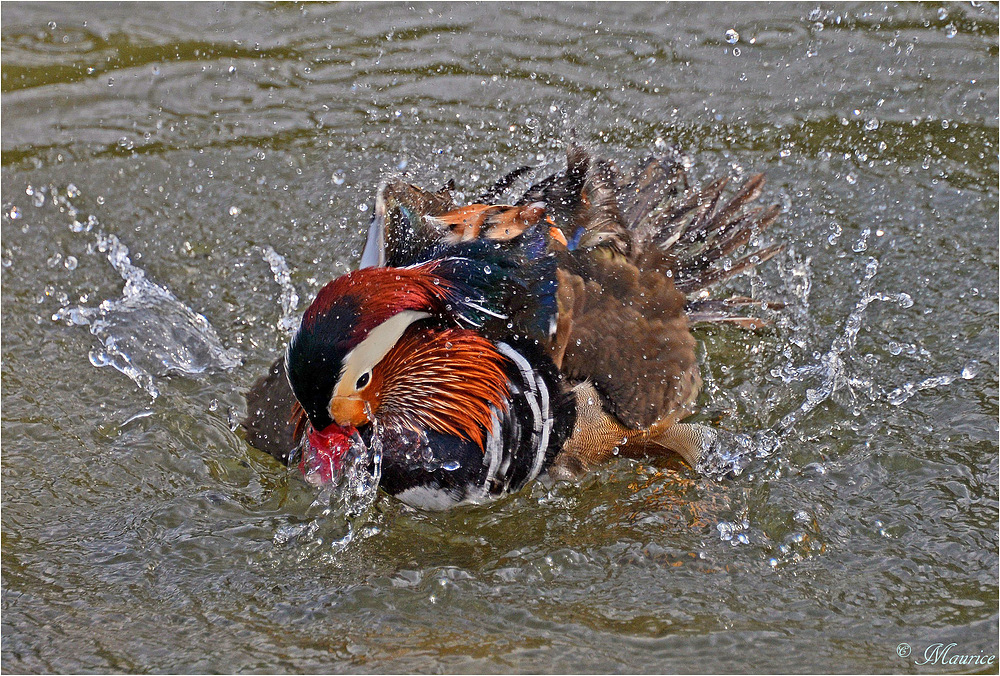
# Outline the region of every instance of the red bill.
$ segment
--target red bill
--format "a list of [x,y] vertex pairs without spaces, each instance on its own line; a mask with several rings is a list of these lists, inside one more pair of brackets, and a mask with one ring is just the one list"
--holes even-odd
[[358,432],[352,427],[342,427],[332,424],[320,431],[310,428],[302,453],[299,468],[308,483],[319,486],[330,484],[343,467],[345,455],[351,446],[352,438]]

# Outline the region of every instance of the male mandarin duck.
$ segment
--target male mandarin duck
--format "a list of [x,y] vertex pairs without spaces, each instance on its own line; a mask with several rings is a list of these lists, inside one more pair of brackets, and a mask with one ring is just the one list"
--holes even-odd
[[360,268],[325,285],[305,313],[284,357],[248,393],[248,416],[243,423],[250,444],[287,463],[301,458],[300,466],[313,480],[328,481],[353,437],[370,444],[376,434],[382,446],[380,488],[411,506],[431,510],[484,501],[517,491],[544,472],[558,478],[574,477],[617,454],[634,458],[676,453],[693,467],[718,439],[713,428],[680,422],[693,413],[701,385],[691,325],[698,322],[731,322],[754,329],[763,322],[737,313],[750,299],[709,300],[707,288],[774,256],[782,246],[753,251],[734,261],[729,256],[777,219],[779,206],[750,208],[762,192],[763,176],[752,176],[731,200],[720,200],[728,179],[719,179],[703,189],[690,188],[683,160],[677,153],[652,157],[623,177],[611,162],[594,158],[578,144],[569,145],[566,169],[533,185],[512,204],[495,203],[527,169],[509,173],[473,204],[458,206],[449,187],[432,193],[397,180],[380,187]]

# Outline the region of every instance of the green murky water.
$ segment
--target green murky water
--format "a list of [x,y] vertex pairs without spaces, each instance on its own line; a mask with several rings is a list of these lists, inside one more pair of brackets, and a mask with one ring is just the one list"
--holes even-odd
[[[2,4],[2,666],[5,671],[580,671],[996,671],[996,666],[918,665],[928,644],[955,643],[952,654],[996,654],[998,610],[998,255],[997,6],[983,4],[741,5],[62,5]],[[374,188],[389,169],[434,185],[452,177],[469,194],[520,163],[557,167],[570,128],[595,149],[623,161],[647,153],[661,139],[692,152],[695,177],[767,171],[767,197],[788,207],[767,240],[789,242],[787,253],[732,289],[789,304],[769,332],[701,331],[706,388],[699,419],[748,433],[788,426],[778,449],[725,482],[699,478],[673,464],[619,462],[575,485],[535,486],[499,504],[438,515],[414,513],[385,498],[358,521],[346,548],[344,519],[310,506],[315,493],[231,431],[243,410],[242,393],[283,345],[279,322],[294,299],[275,273],[285,262],[302,307],[327,279],[350,268],[360,247]],[[164,369],[153,348],[171,346]]]

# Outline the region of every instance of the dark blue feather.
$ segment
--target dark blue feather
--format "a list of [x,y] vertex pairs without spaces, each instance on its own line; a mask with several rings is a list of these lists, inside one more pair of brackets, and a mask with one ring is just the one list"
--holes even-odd
[[480,239],[453,244],[439,244],[426,250],[419,258],[421,262],[433,260],[439,261],[434,272],[453,286],[456,315],[471,324],[502,335],[518,333],[541,340],[547,339],[550,327],[557,311],[556,294],[557,287],[555,258],[547,252],[544,231],[536,226],[507,242]]

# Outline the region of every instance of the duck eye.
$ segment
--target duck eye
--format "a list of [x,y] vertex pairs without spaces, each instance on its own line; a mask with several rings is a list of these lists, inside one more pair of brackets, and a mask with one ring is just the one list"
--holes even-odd
[[363,388],[369,383],[370,379],[370,372],[366,372],[359,377],[356,383],[356,390],[359,390]]

